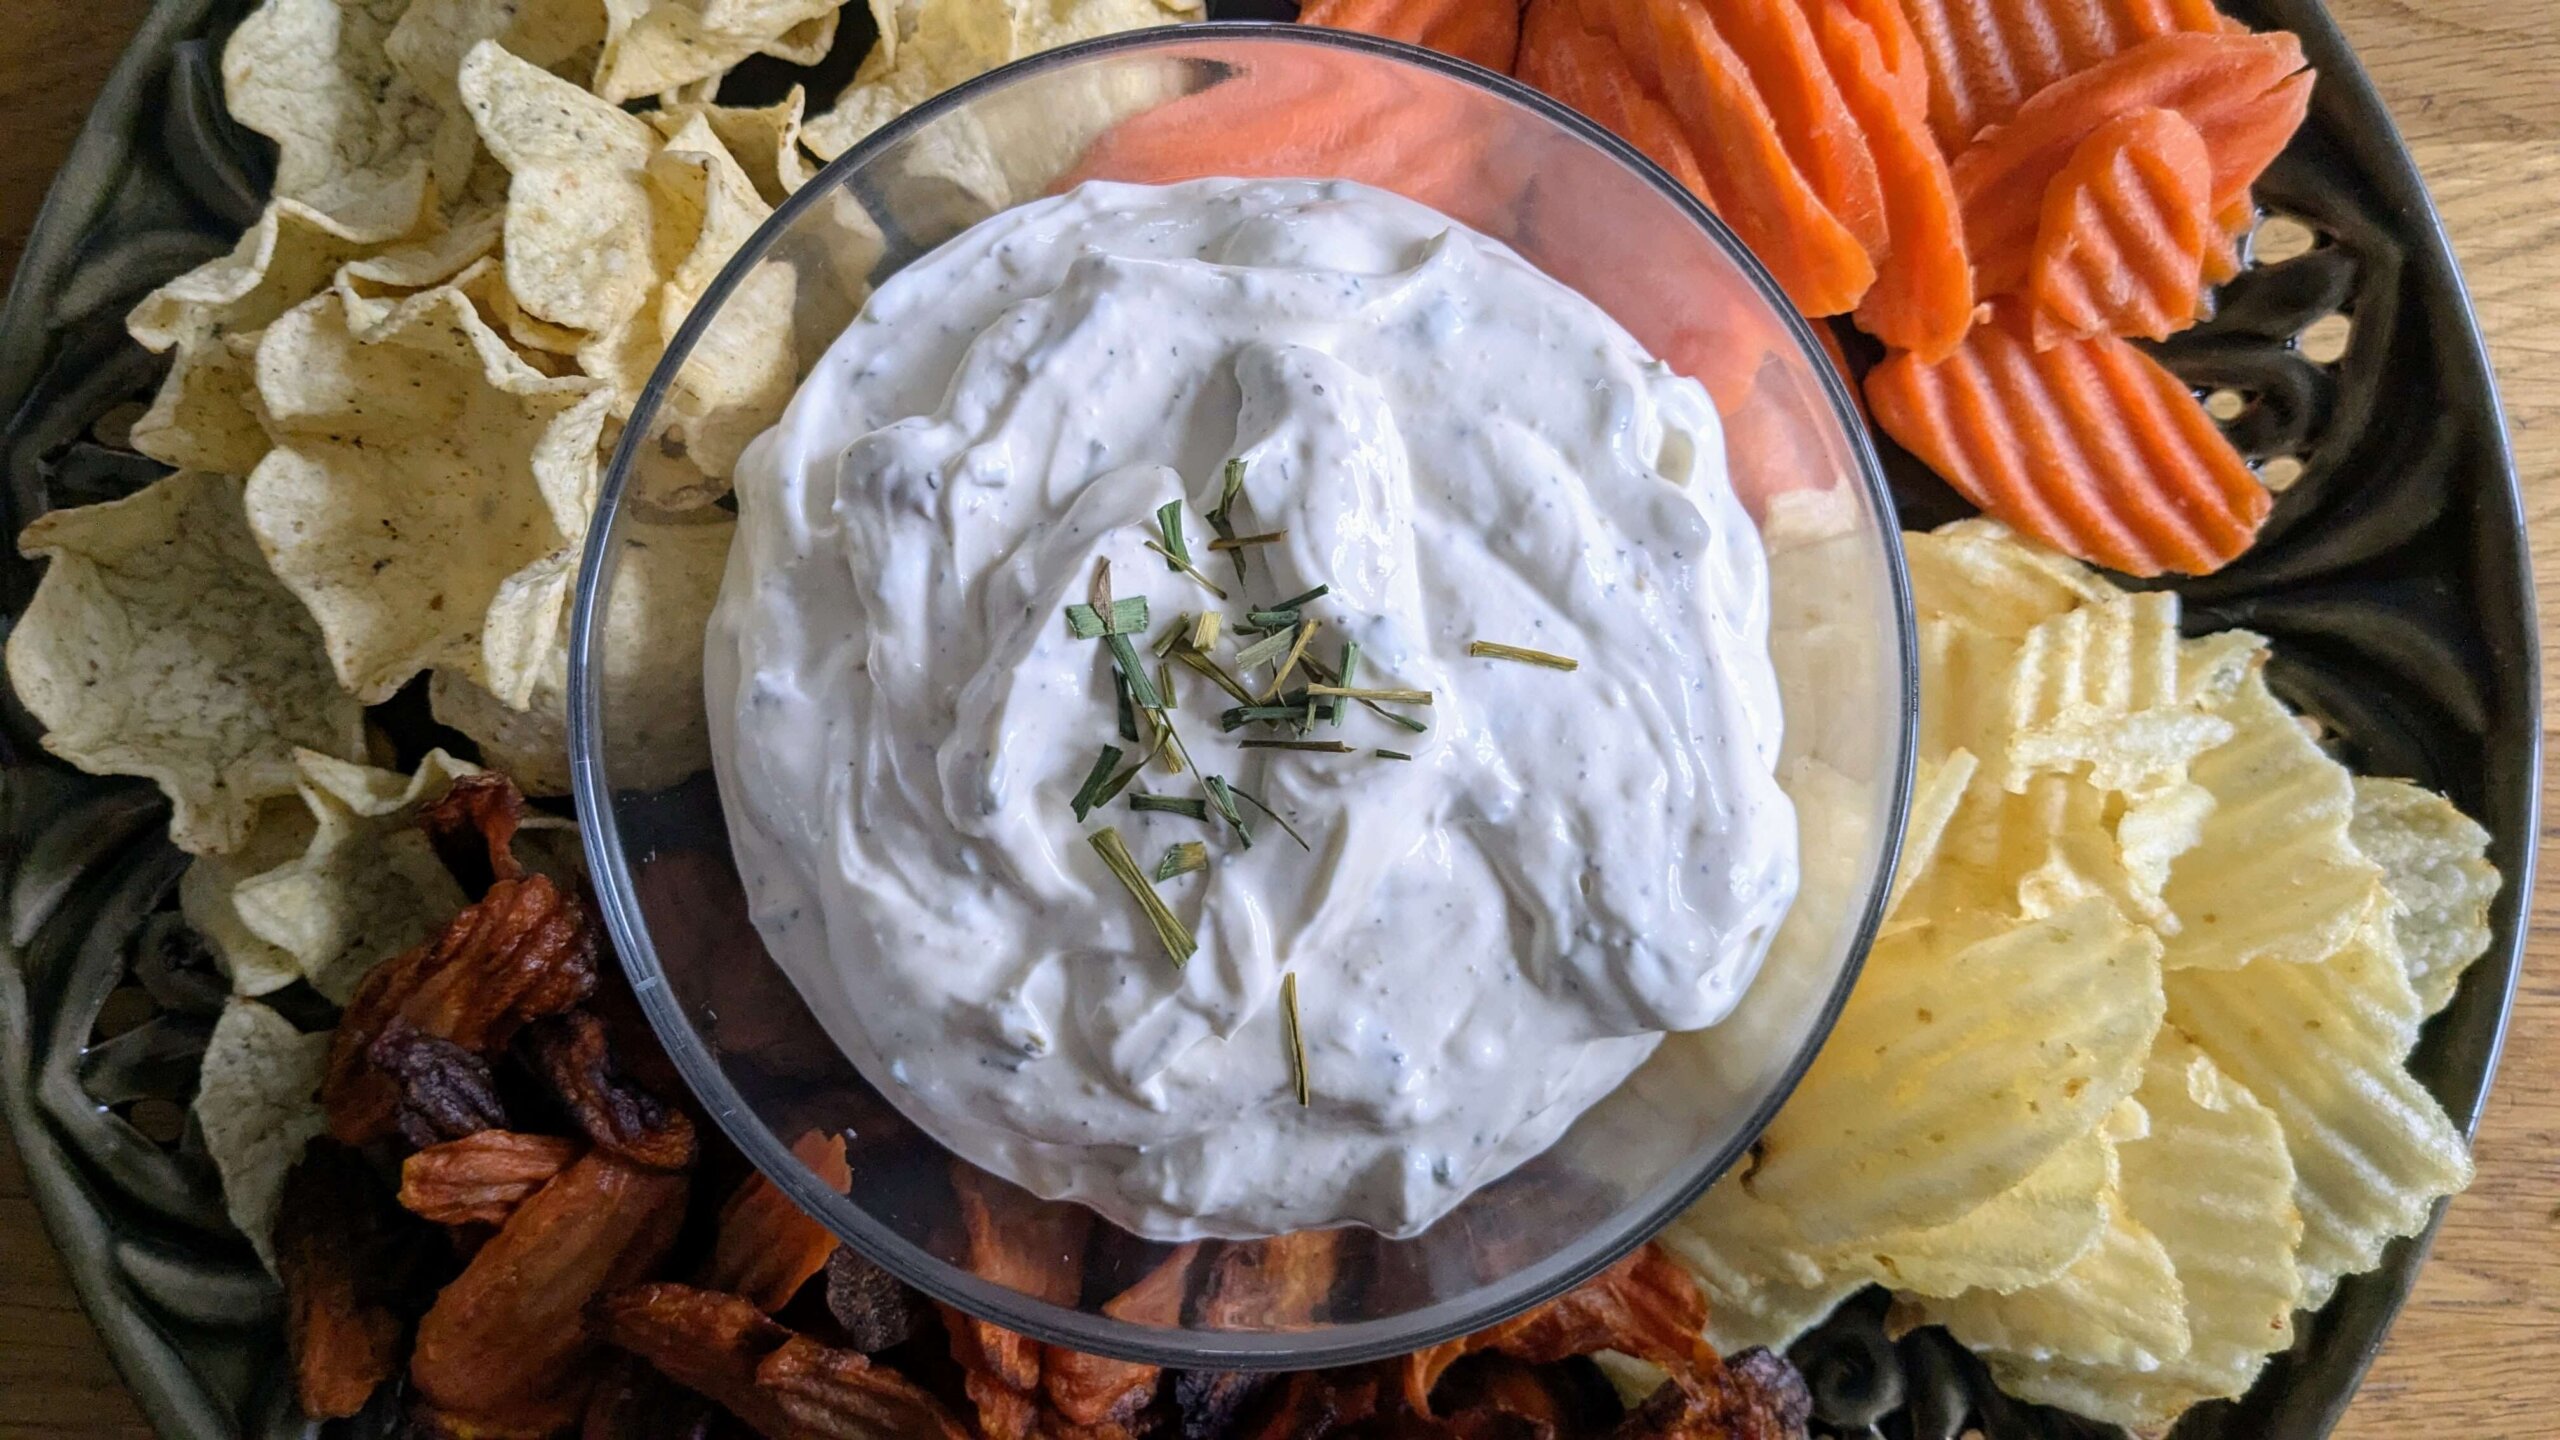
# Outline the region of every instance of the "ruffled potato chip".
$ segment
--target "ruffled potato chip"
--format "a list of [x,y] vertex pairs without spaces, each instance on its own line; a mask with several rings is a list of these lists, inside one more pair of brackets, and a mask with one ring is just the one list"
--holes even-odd
[[2068,1141],[2017,1184],[1947,1225],[1887,1232],[1842,1247],[1833,1258],[1833,1267],[1908,1293],[1944,1297],[1978,1288],[2005,1293],[2051,1282],[2100,1242],[2108,1227],[2112,1194],[2119,1181],[2116,1145],[2101,1127]]
[[276,573],[317,618],[339,681],[367,704],[381,701],[423,668],[459,665],[502,686],[516,679],[484,669],[483,626],[502,586],[517,572],[576,543],[593,503],[597,444],[610,397],[590,380],[547,377],[514,355],[458,289],[449,285],[401,301],[367,342],[351,333],[343,304],[334,293],[320,296],[268,326],[257,355],[257,388],[276,447],[253,472],[246,493],[249,521]]
[[1942,757],[1917,761],[1904,839],[1887,911],[1888,922],[1898,911],[1913,885],[1931,869],[1947,830],[1978,768],[1975,756],[1960,747]]
[[226,1213],[272,1272],[276,1263],[270,1241],[285,1176],[310,1140],[327,1131],[317,1093],[331,1038],[328,1032],[306,1035],[259,1000],[233,999],[223,1010],[203,1056],[194,1111],[221,1180]]
[[2304,1226],[2292,1200],[2294,1173],[2276,1116],[2173,1029],[2163,1032],[2138,1095],[2153,1119],[2151,1135],[2122,1148],[2123,1199],[2134,1218],[2159,1240],[2177,1272],[2190,1340],[2184,1353],[2148,1370],[2025,1360],[1997,1353],[1988,1359],[1996,1379],[2012,1395],[2142,1431],[2164,1429],[2191,1404],[2245,1393],[2270,1354],[2287,1347],[2303,1283],[2293,1255]]
[[2370,923],[2386,902],[2381,870],[2358,850],[2349,833],[2356,793],[2348,771],[2320,750],[2297,719],[2267,688],[2261,669],[2253,667],[2218,713],[2235,727],[2233,739],[2196,759],[2190,778],[2214,797],[2214,809],[2201,825],[2197,844],[2172,866],[2164,898],[2181,922],[2164,959],[2169,968],[2231,969],[2263,959],[2284,963],[2311,963],[2332,955]]
[[592,85],[595,94],[616,103],[680,90],[703,80],[713,80],[754,54],[770,54],[796,64],[816,64],[832,46],[842,0],[606,0],[608,29]]
[[2232,722],[2186,700],[2181,685],[2177,598],[2169,592],[2150,592],[2086,604],[2037,624],[2018,643],[2010,673],[2000,784],[2015,794],[2037,774],[2082,773],[2091,787],[2138,796],[2181,783],[2193,758],[2231,738]]
[[2489,834],[2442,797],[2405,781],[2359,777],[2354,783],[2355,810],[2349,833],[2359,851],[2382,868],[2394,918],[2394,939],[2424,1016],[2439,1012],[2452,998],[2462,973],[2487,950],[2492,940],[2488,911],[2502,884],[2497,870],[2485,858]]
[[1865,1285],[1862,1276],[1827,1269],[1813,1259],[1784,1212],[1750,1195],[1738,1174],[1726,1177],[1656,1238],[1661,1247],[1695,1278],[1709,1301],[1708,1341],[1724,1354],[1757,1345],[1780,1349],[1829,1315],[1839,1302]]
[[468,175],[468,155],[456,166],[436,151],[443,113],[390,59],[385,42],[410,0],[268,0],[237,26],[224,50],[222,68],[227,106],[237,121],[275,141],[279,150],[272,194],[325,214],[351,234],[377,242],[406,234],[440,194],[458,196]]
[[262,800],[292,792],[297,747],[345,757],[363,753],[361,710],[332,677],[320,629],[291,592],[270,574],[243,511],[242,483],[232,478],[182,471],[120,501],[45,514],[21,533],[21,549],[53,561],[7,643],[8,673],[22,702],[45,728],[44,747],[90,773],[135,775],[153,779],[172,800],[171,838],[195,854],[232,850],[247,840]]
[[2185,1354],[2191,1343],[2181,1283],[2165,1246],[2117,1200],[2108,1205],[2108,1222],[2098,1242],[2051,1281],[2005,1294],[1984,1289],[1921,1304],[1927,1321],[1943,1325],[1966,1347],[2034,1362],[2060,1361],[2135,1370],[2153,1370]]
[[1761,1141],[1759,1163],[1744,1182],[1754,1195],[1786,1211],[1805,1240],[1817,1247],[1844,1245],[1882,1232],[1943,1226],[2016,1185],[2131,1092],[2162,1015],[2158,941],[2103,900],[2093,899],[1969,944],[1939,943],[1925,930],[1879,943],[1825,1046]]
[[2120,593],[2094,570],[2054,551],[2024,542],[1997,521],[1974,519],[1955,522],[1927,533],[1906,533],[1903,541],[1918,618],[1957,620],[1985,632],[2011,639],[2023,638],[2033,627],[2083,604],[2111,600]]

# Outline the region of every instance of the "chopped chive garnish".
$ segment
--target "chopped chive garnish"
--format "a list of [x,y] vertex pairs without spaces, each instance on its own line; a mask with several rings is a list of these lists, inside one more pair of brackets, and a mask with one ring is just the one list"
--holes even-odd
[[1186,560],[1178,556],[1156,541],[1151,539],[1144,542],[1146,548],[1165,558],[1168,562],[1168,567],[1188,577],[1223,601],[1229,598],[1227,591],[1212,581]]
[[1283,629],[1275,631],[1238,652],[1234,658],[1237,670],[1248,670],[1279,657],[1287,651],[1295,637],[1294,632]]
[[1102,614],[1114,613],[1114,602],[1111,581],[1111,561],[1106,557],[1099,557],[1089,585],[1088,601],[1093,610]]
[[1221,724],[1223,730],[1231,732],[1246,725],[1261,723],[1297,723],[1303,720],[1305,712],[1301,704],[1257,704],[1233,706],[1222,713]]
[[1355,753],[1355,747],[1340,741],[1247,739],[1239,743],[1242,748],[1344,754]]
[[1267,631],[1287,628],[1296,625],[1301,620],[1301,611],[1293,609],[1249,610],[1245,623],[1254,628]]
[[1204,821],[1208,818],[1208,806],[1206,800],[1196,797],[1178,797],[1147,794],[1137,794],[1129,796],[1128,805],[1132,810],[1142,812],[1179,814],[1195,820]]
[[1178,615],[1163,635],[1159,636],[1149,647],[1150,653],[1160,659],[1166,657],[1174,647],[1182,643],[1187,632],[1192,626],[1194,617],[1189,611]]
[[1240,702],[1251,703],[1254,697],[1240,682],[1213,659],[1195,650],[1177,650],[1173,657],[1188,667],[1209,678],[1228,694]]
[[1183,967],[1198,947],[1193,934],[1162,900],[1130,854],[1116,829],[1107,825],[1088,837],[1091,845],[1140,906],[1177,968]]
[[1222,616],[1217,611],[1204,611],[1194,620],[1189,640],[1191,648],[1205,655],[1213,650],[1220,635]]
[[[1428,732],[1429,726],[1421,721],[1395,711],[1388,710],[1376,702],[1363,699],[1357,702],[1379,717],[1417,734]],[[1311,657],[1302,662],[1318,682],[1338,685],[1348,684],[1347,679],[1329,673],[1321,662]]]
[[1144,596],[1113,601],[1107,613],[1089,604],[1076,603],[1068,605],[1065,613],[1071,635],[1078,639],[1096,639],[1112,633],[1141,633],[1150,623],[1148,602]]
[[1117,747],[1106,744],[1102,746],[1099,756],[1071,802],[1076,819],[1081,823],[1092,808],[1104,802],[1102,793],[1124,753]]
[[1287,653],[1280,662],[1261,697],[1267,701],[1278,695],[1285,682],[1303,657],[1315,631],[1319,628],[1319,621],[1308,620],[1300,627]]
[[1155,515],[1167,554],[1168,568],[1177,571],[1191,564],[1191,554],[1185,538],[1182,515],[1182,502],[1178,497],[1161,506]]
[[1153,878],[1158,883],[1164,883],[1185,874],[1207,870],[1209,866],[1206,844],[1198,841],[1176,842],[1168,848],[1155,870]]
[[1290,533],[1287,529],[1244,536],[1222,536],[1212,541],[1209,547],[1212,551],[1236,551],[1253,547],[1284,542]]
[[1414,757],[1407,753],[1385,748],[1372,749],[1371,754],[1378,758],[1399,761],[1411,761]]
[[1115,667],[1112,672],[1115,695],[1117,730],[1121,738],[1135,745],[1141,741],[1126,675]]
[[1309,604],[1328,595],[1330,591],[1329,584],[1320,584],[1312,589],[1297,596],[1276,603],[1272,608],[1277,609],[1300,609]]
[[1307,686],[1309,695],[1331,696],[1385,703],[1430,705],[1433,692],[1427,690],[1388,688],[1363,688],[1316,683]]
[[[1239,458],[1230,458],[1223,468],[1220,500],[1217,507],[1208,512],[1206,517],[1220,540],[1235,539],[1231,510],[1243,491],[1246,464]],[[1248,579],[1249,567],[1245,550],[1232,547],[1228,553],[1240,586]]]
[[1212,803],[1235,831],[1241,846],[1249,850],[1252,844],[1252,837],[1235,803],[1235,792],[1223,776],[1207,775],[1202,777],[1202,784]]
[[1310,1106],[1310,1090],[1306,1056],[1301,1026],[1296,974],[1292,971],[1284,974],[1281,985],[1281,997],[1286,1037],[1291,1048],[1293,1077],[1297,1103],[1302,1107]]
[[1287,820],[1261,800],[1250,793],[1237,787],[1229,787],[1234,795],[1252,805],[1277,824],[1303,849],[1311,852],[1312,848]]
[[1126,678],[1133,703],[1148,710],[1163,710],[1164,702],[1138,656],[1134,646],[1125,634],[1116,633],[1103,637],[1120,671]]
[[1566,671],[1578,670],[1579,662],[1573,658],[1528,648],[1493,642],[1477,641],[1469,643],[1467,652],[1471,657],[1504,659]]
[[[1171,713],[1178,707],[1179,701],[1173,685],[1171,664],[1160,661],[1155,675],[1160,696],[1165,704],[1165,711],[1153,715],[1154,722],[1161,726],[1166,737],[1172,737]],[[1157,754],[1165,774],[1177,775],[1183,772],[1186,758],[1177,748],[1160,744]]]
[[[1346,639],[1342,649],[1342,657],[1339,674],[1334,683],[1346,688],[1354,687],[1360,653],[1357,641]],[[1344,717],[1346,707],[1337,700],[1329,709],[1329,721],[1335,725],[1340,725]]]

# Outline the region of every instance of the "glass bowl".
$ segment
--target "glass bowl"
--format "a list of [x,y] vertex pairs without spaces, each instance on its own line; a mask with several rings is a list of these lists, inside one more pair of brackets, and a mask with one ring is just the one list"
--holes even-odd
[[[704,291],[633,410],[605,480],[572,612],[571,732],[575,791],[595,888],[611,937],[653,1023],[704,1106],[750,1160],[856,1250],[939,1301],[1042,1340],[1124,1358],[1213,1370],[1317,1367],[1394,1355],[1486,1326],[1576,1285],[1649,1237],[1745,1152],[1824,1038],[1879,921],[1898,849],[1916,716],[1912,628],[1894,514],[1853,402],[1825,352],[1758,262],[1688,194],[1620,141],[1504,77],[1399,44],[1299,26],[1213,23],[1138,32],[1062,48],[968,82],[877,132],[791,195]],[[1411,196],[1505,242],[1613,315],[1650,351],[1706,383],[1725,419],[1730,464],[1771,552],[1771,638],[1788,718],[1781,777],[1802,820],[1802,891],[1741,1007],[1713,1029],[1675,1037],[1555,1143],[1410,1240],[1343,1231],[1328,1293],[1290,1309],[1216,1302],[1223,1276],[1287,1257],[1269,1241],[1209,1241],[1186,1253],[1100,1225],[1030,1280],[972,1254],[949,1155],[884,1100],[824,1036],[750,924],[709,763],[697,660],[726,542],[723,466],[767,423],[881,279],[979,219],[1093,174],[1158,183],[1210,174],[1354,179]],[[1094,140],[1139,115],[1177,125],[1202,104],[1276,123],[1194,129],[1185,153],[1131,174]],[[1104,1302],[1166,1261],[1187,1266],[1179,1320],[1154,1325],[1105,1314]],[[984,1176],[962,1177],[1022,1236],[1084,1234],[1081,1217]],[[853,1185],[841,1195],[793,1157],[792,1142],[810,1133],[848,1135]]]

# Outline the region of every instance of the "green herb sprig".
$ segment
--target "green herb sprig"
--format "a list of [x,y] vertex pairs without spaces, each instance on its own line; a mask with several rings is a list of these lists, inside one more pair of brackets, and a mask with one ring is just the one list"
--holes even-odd
[[1158,894],[1145,873],[1141,871],[1116,828],[1106,826],[1087,837],[1090,844],[1139,905],[1177,969],[1183,968],[1198,948],[1195,936]]
[[1479,640],[1470,643],[1466,650],[1470,657],[1502,659],[1570,672],[1578,669],[1579,661],[1570,657],[1514,645]]

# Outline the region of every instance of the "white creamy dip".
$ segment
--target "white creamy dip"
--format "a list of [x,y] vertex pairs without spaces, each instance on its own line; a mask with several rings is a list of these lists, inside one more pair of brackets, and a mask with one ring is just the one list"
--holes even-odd
[[[1076,1199],[1148,1237],[1249,1236],[1350,1221],[1406,1236],[1545,1146],[1646,1058],[1663,1032],[1714,1025],[1746,987],[1797,886],[1795,815],[1771,775],[1781,736],[1759,539],[1727,484],[1718,418],[1703,388],[1651,361],[1615,322],[1499,245],[1420,205],[1351,183],[1202,181],[1162,188],[1093,184],[992,217],[896,275],[835,343],[737,473],[741,523],[706,651],[712,745],[738,861],[764,941],[854,1063],[914,1120],[961,1155],[1044,1196]],[[1356,639],[1361,685],[1431,691],[1416,735],[1359,708],[1309,736],[1357,745],[1350,755],[1243,749],[1219,722],[1232,697],[1179,668],[1177,726],[1193,760],[1287,816],[1311,851],[1248,806],[1249,850],[1226,825],[1110,804],[1079,824],[1069,804],[1116,729],[1110,652],[1064,623],[1106,557],[1115,594],[1152,602],[1142,653],[1183,611],[1222,610],[1231,664],[1244,611],[1327,583],[1312,653],[1329,665]],[[1148,872],[1175,841],[1205,841],[1211,868],[1157,886],[1200,943],[1179,968],[1086,838],[1112,824]],[[1251,553],[1249,581],[1205,547],[1227,459],[1246,465],[1234,529],[1288,535]],[[1156,508],[1179,495],[1200,567],[1235,597],[1223,605],[1146,549]],[[1295,972],[1311,1104],[1298,1104],[1279,994]],[[1480,639],[1576,658],[1573,673],[1467,655]],[[1151,767],[1131,791],[1193,797],[1198,779]]]

